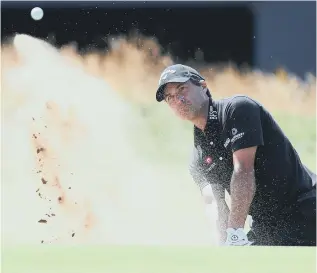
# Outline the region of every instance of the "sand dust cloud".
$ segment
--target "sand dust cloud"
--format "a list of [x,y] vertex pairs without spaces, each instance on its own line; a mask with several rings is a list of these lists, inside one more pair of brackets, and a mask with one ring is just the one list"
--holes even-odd
[[[142,110],[154,104],[154,93],[160,69],[173,62],[168,56],[153,57],[148,51],[138,49],[134,44],[122,40],[119,46],[105,55],[98,53],[79,56],[71,46],[59,50],[44,41],[25,35],[17,35],[11,47],[2,48],[2,89],[2,229],[4,242],[10,244],[32,243],[89,244],[213,244],[214,235],[205,217],[199,192],[187,173],[186,158],[182,161],[173,163],[162,160],[149,160],[149,156],[144,156],[144,144],[151,155],[166,150],[162,143],[155,142],[146,127],[145,116]],[[290,106],[296,102],[296,111],[311,115],[315,114],[315,78],[309,83],[302,83],[294,78],[286,79],[254,71],[242,76],[231,68],[220,74],[207,68],[203,71],[217,98],[235,93],[251,93],[256,89],[255,97],[264,102],[270,102],[269,107],[281,107],[278,102],[274,103],[270,99],[273,91],[279,89],[279,94]],[[179,140],[177,125],[172,131],[165,132],[163,140],[171,146]],[[178,149],[190,152],[190,134],[180,141]],[[159,50],[158,45],[151,40],[144,39],[144,47]],[[164,116],[174,121],[174,117],[163,105]],[[298,88],[306,90],[299,94]]]

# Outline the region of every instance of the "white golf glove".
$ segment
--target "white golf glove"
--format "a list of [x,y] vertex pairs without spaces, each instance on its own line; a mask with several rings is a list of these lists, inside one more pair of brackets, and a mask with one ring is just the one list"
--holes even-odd
[[248,246],[252,244],[254,242],[250,242],[247,237],[246,233],[245,233],[243,228],[236,229],[230,228],[229,228],[226,230],[227,234],[227,238],[224,244],[224,246]]

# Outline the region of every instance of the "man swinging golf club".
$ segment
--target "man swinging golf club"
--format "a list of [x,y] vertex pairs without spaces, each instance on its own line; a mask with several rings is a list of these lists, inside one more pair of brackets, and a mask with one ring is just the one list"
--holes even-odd
[[[222,236],[224,245],[231,246],[256,245],[281,246],[316,246],[316,175],[306,168],[301,161],[297,152],[269,112],[258,102],[245,95],[238,95],[216,101],[212,97],[206,85],[205,79],[194,69],[184,65],[178,64],[165,68],[160,77],[156,97],[157,102],[165,101],[175,114],[184,120],[190,121],[194,126],[194,151],[192,161],[190,165],[190,172],[193,178],[199,185],[206,203],[216,202],[218,209],[218,216],[219,230]],[[247,235],[244,230],[245,223],[248,215],[252,215],[253,223],[251,230]],[[225,189],[230,195],[231,202],[230,211],[225,201]],[[208,187],[212,187],[212,194],[208,191]]]

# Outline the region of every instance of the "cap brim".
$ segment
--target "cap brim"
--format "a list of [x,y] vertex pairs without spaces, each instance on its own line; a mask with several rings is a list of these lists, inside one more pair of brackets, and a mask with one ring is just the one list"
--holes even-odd
[[190,77],[176,77],[167,81],[157,89],[156,95],[156,99],[159,103],[160,102],[164,100],[164,89],[166,85],[166,84],[171,83],[183,83],[188,81],[189,79],[190,81]]

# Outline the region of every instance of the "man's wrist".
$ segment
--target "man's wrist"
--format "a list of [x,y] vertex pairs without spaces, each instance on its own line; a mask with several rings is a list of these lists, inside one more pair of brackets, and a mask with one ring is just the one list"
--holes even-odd
[[231,212],[230,211],[228,219],[228,223],[227,228],[231,228],[235,229],[244,228],[245,223],[245,219],[244,221],[240,219],[239,219]]

